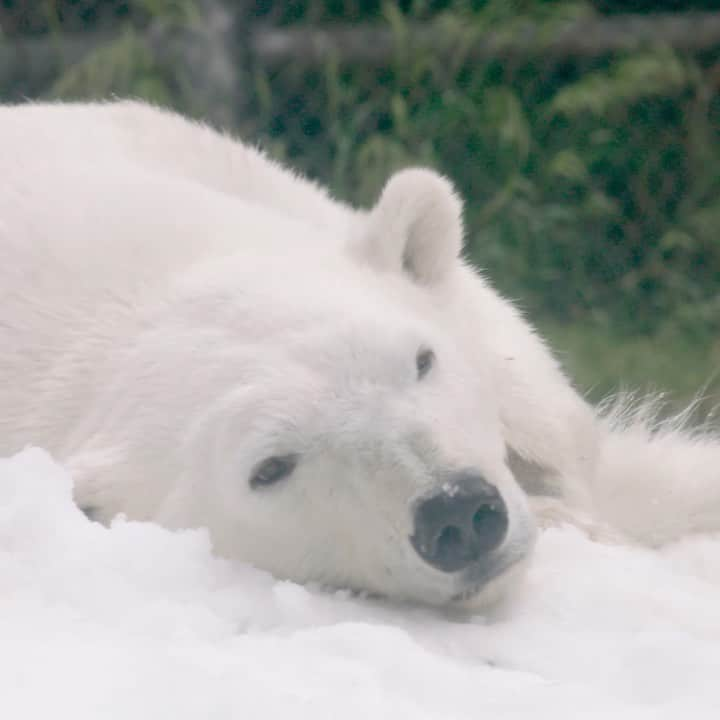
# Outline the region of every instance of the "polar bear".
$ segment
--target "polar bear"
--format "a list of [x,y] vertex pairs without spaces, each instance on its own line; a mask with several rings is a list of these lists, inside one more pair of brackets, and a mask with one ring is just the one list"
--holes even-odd
[[720,528],[720,444],[715,437],[618,413],[602,416],[576,392],[546,346],[516,309],[462,259],[462,206],[449,182],[429,169],[406,169],[390,178],[374,207],[362,211],[337,202],[319,187],[228,136],[146,104],[121,101],[97,104],[0,106],[0,454],[12,453],[31,443],[45,447],[72,470],[77,503],[93,518],[106,523],[119,513],[176,528],[206,526],[217,552],[300,582],[314,581],[427,604],[480,606],[506,593],[527,566],[539,522],[554,516],[616,531],[653,545],[689,532]]

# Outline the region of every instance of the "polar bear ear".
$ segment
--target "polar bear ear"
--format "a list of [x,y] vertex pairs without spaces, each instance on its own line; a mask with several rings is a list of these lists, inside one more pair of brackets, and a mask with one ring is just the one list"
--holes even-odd
[[430,285],[444,278],[456,262],[462,249],[463,234],[462,217],[462,205],[449,181],[433,171],[419,168],[411,168],[396,173],[387,182],[377,203],[367,216],[367,223],[357,248],[367,261],[380,270],[406,272],[421,284]]

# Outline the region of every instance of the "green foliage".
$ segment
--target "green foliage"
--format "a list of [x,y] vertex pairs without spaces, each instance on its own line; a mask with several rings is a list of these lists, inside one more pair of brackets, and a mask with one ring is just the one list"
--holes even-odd
[[[156,31],[190,28],[202,22],[196,0],[42,0],[6,0],[6,6],[0,15],[0,26],[4,30],[9,28],[11,37],[26,35],[60,37],[71,43],[86,29],[107,33],[107,41],[88,52],[79,61],[59,66],[56,76],[48,86],[35,89],[32,77],[27,78],[27,88],[21,95],[37,95],[54,99],[105,98],[111,95],[135,97],[165,105],[187,105],[188,98],[183,97],[177,68],[168,67],[145,42],[144,32],[152,22]],[[0,30],[0,44],[4,34]]]
[[577,81],[560,89],[550,103],[550,111],[575,119],[586,113],[601,118],[610,117],[614,111],[623,112],[628,105],[656,97],[673,97],[692,85],[694,72],[676,54],[666,48],[660,48],[653,51],[646,51],[617,61],[604,70],[589,73]]
[[579,323],[566,326],[546,319],[539,328],[558,353],[559,358],[575,381],[578,388],[596,403],[620,391],[631,391],[643,395],[647,393],[672,392],[667,398],[670,410],[680,411],[692,400],[698,401],[698,417],[716,409],[720,403],[720,340],[708,334],[695,335],[687,333],[672,324],[663,325],[652,337],[640,336],[629,338],[615,333],[612,329]]
[[56,98],[105,98],[111,94],[143,98],[147,100],[166,105],[172,104],[172,96],[152,55],[143,44],[142,40],[132,27],[128,27],[113,41],[92,51],[81,61],[71,66],[59,76],[49,89],[49,95]]

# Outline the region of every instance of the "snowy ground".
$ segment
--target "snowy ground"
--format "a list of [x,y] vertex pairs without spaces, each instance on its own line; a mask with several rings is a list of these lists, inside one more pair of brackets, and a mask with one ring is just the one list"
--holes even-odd
[[305,588],[213,558],[204,532],[171,533],[152,525],[118,522],[111,530],[90,522],[71,504],[70,479],[41,451],[31,450],[0,463],[0,717],[15,720],[26,718],[99,719],[331,718],[336,719],[515,718],[720,719],[720,539],[693,539],[661,553],[593,544],[571,529],[548,531],[542,536],[528,584],[502,617],[462,619]]

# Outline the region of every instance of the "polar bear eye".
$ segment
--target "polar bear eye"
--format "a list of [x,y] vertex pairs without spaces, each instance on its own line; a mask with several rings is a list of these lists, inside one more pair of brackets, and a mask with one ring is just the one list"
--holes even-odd
[[265,460],[256,467],[250,479],[250,486],[252,490],[271,485],[289,477],[297,464],[298,456],[293,454],[288,455],[272,457]]
[[432,350],[425,348],[421,348],[418,352],[416,359],[417,374],[418,380],[422,379],[429,372],[433,365],[435,360],[435,355]]

